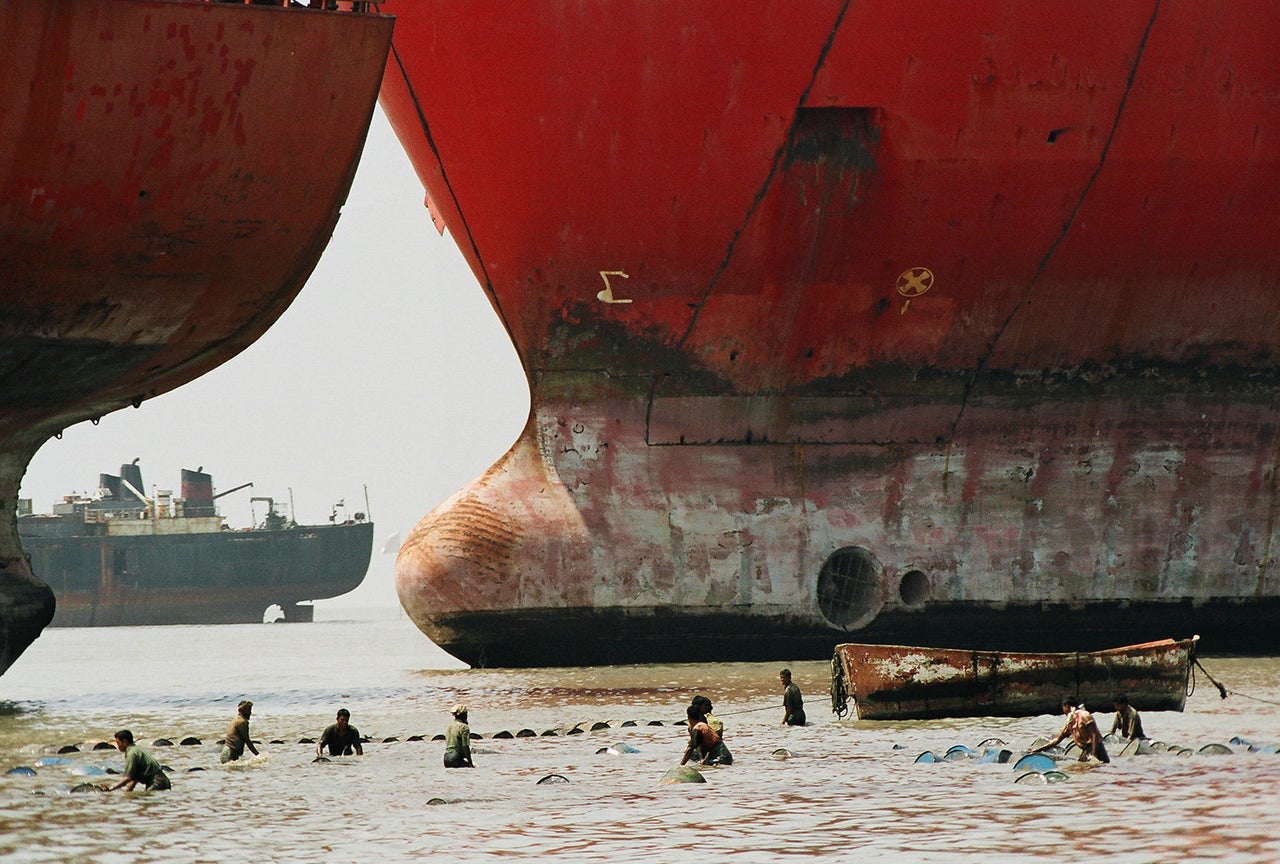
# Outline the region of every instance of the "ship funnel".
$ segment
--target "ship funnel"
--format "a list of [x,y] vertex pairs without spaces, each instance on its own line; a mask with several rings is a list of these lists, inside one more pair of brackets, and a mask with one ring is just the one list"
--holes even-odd
[[181,469],[181,497],[185,500],[184,511],[185,515],[191,517],[216,515],[215,507],[213,503],[212,479],[210,474],[188,469]]
[[[122,480],[126,488],[132,487],[139,498],[145,502],[145,498],[141,494],[145,487],[143,483],[141,469],[136,463],[123,464],[120,469],[120,480]],[[119,496],[119,487],[117,485],[116,492],[118,498]]]

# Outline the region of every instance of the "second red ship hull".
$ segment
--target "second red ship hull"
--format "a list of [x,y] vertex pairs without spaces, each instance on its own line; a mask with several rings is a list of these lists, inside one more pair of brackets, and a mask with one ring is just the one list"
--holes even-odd
[[353,178],[377,96],[394,21],[385,16],[274,5],[168,0],[17,0],[0,4],[0,203],[0,494],[9,516],[0,526],[0,674],[36,637],[54,613],[54,596],[31,567],[16,530],[14,505],[25,468],[42,443],[69,425],[153,398],[214,368],[252,344],[292,303],[327,245]]

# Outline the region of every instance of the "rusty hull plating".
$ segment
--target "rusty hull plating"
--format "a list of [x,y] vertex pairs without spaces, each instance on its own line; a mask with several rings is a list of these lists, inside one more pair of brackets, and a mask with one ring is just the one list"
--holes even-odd
[[0,4],[0,44],[6,45],[0,80],[0,501],[9,513],[0,530],[0,672],[7,668],[53,616],[53,596],[24,559],[13,514],[20,480],[32,455],[49,436],[74,423],[145,400],[205,373],[250,345],[287,308],[311,272],[329,238],[350,185],[372,114],[394,22],[385,17],[265,6],[161,0],[34,0]]
[[1196,631],[1216,650],[1280,649],[1280,578],[1274,558],[1280,450],[1278,289],[1280,76],[1268,35],[1280,29],[1280,7],[1263,3],[1181,2],[1038,4],[816,0],[797,16],[790,4],[644,0],[575,3],[424,0],[401,8],[381,100],[426,187],[432,212],[449,228],[515,343],[531,385],[531,418],[512,450],[483,476],[426,516],[396,562],[400,601],[424,633],[467,662],[501,665],[824,656],[845,640],[1045,650],[1085,650]]

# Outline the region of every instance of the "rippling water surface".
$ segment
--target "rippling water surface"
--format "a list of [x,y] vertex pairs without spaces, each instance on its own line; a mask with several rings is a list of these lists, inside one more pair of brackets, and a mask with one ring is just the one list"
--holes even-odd
[[[287,625],[49,630],[0,681],[0,772],[27,765],[36,775],[0,773],[0,858],[7,862],[120,861],[399,861],[448,855],[453,861],[772,861],[788,859],[939,861],[1073,861],[1106,854],[1112,861],[1280,862],[1280,755],[1263,750],[1280,742],[1280,659],[1204,658],[1204,665],[1234,693],[1225,702],[1201,675],[1184,713],[1145,713],[1147,733],[1188,749],[1245,738],[1229,755],[1155,753],[1091,768],[1061,762],[1067,781],[1045,785],[1018,783],[1011,765],[971,760],[918,765],[916,756],[999,737],[1015,752],[1058,730],[1061,717],[875,723],[838,720],[830,713],[826,662],[508,670],[469,670],[435,648],[403,618]],[[684,749],[683,709],[697,691],[713,698],[737,762],[731,767],[705,769],[706,784],[661,784]],[[91,748],[124,725],[171,769],[173,792],[71,793],[71,787],[122,767],[120,753]],[[310,743],[343,705],[368,742],[364,755],[315,764]],[[227,767],[217,763],[218,742],[242,697],[255,701],[251,730],[264,755]],[[444,770],[439,741],[455,702],[469,704],[477,769]],[[809,727],[782,728],[777,670],[789,665],[806,698]],[[553,773],[568,782],[537,783]],[[81,751],[56,756],[69,743]]]

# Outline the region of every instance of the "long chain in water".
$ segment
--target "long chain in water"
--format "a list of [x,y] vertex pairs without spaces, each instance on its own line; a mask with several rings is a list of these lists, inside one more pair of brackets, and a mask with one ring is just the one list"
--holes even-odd
[[779,710],[781,706],[775,706],[771,705],[756,708],[746,709],[730,712],[726,712],[717,716],[732,716],[766,710]]
[[1280,702],[1264,699],[1235,691],[1233,690],[1227,690],[1226,693],[1246,699],[1267,704],[1280,706]]

